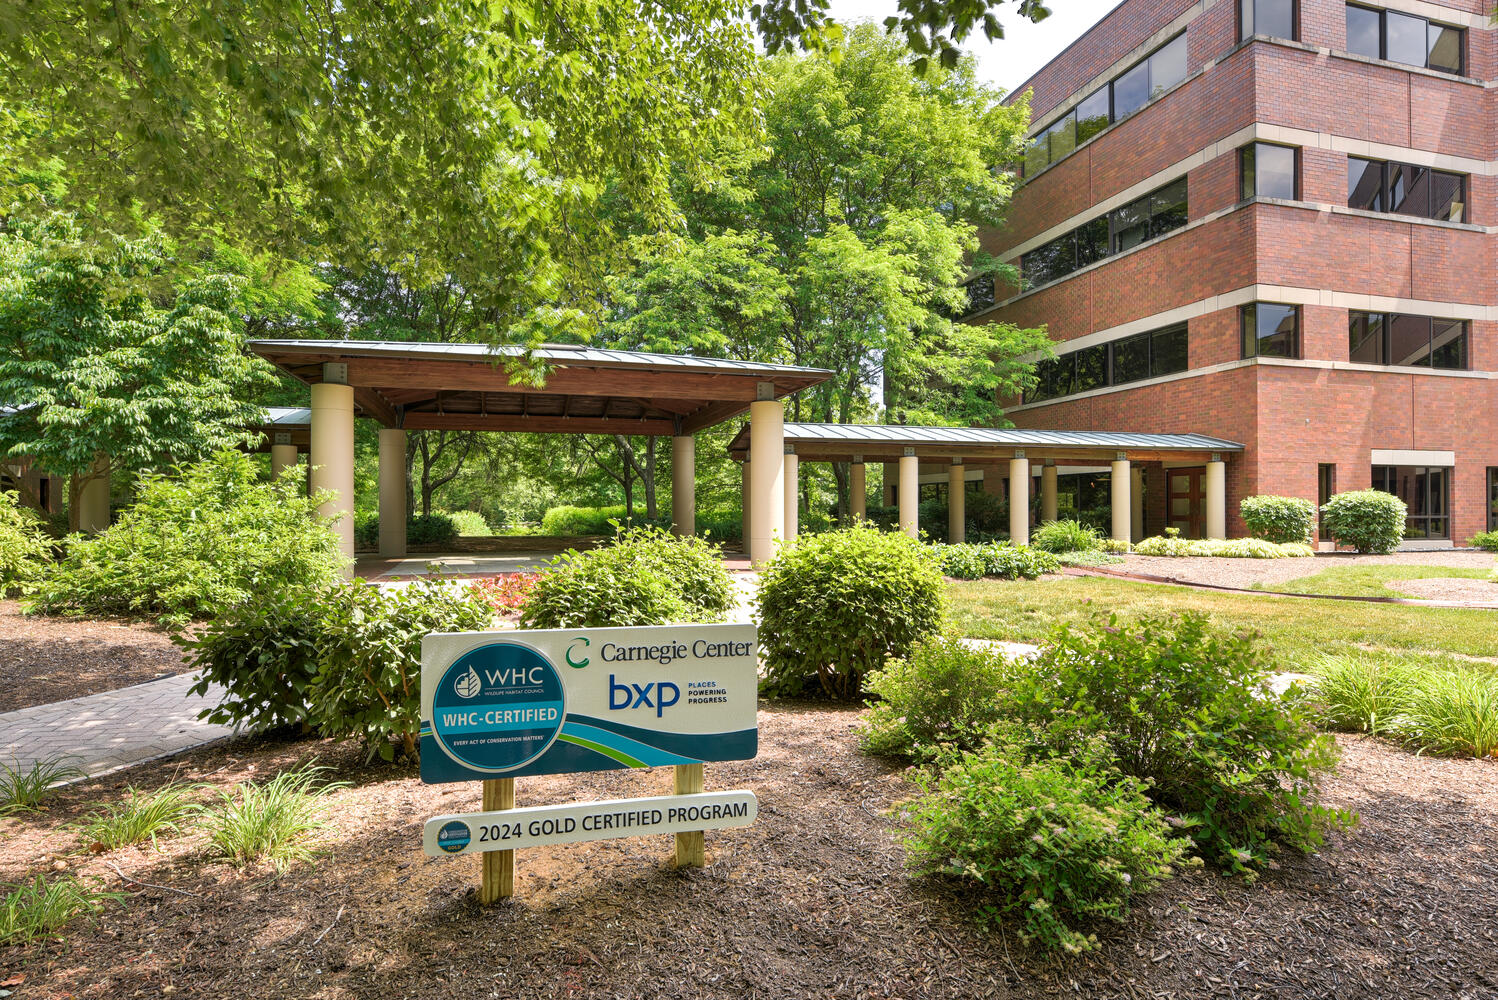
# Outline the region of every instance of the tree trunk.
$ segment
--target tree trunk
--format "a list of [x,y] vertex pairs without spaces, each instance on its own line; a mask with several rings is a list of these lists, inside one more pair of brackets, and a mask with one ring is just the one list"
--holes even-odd
[[646,438],[646,460],[644,473],[642,477],[644,482],[646,505],[646,518],[653,521],[658,517],[656,473],[657,453],[656,447],[658,438],[651,436]]

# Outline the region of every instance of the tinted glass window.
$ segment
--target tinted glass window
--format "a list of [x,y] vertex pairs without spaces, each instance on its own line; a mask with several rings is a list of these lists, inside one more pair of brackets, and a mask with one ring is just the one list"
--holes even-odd
[[1346,10],[1347,22],[1347,48],[1349,52],[1373,58],[1381,58],[1380,41],[1381,29],[1379,12],[1362,7],[1348,6]]
[[1076,353],[1077,361],[1075,388],[1078,392],[1104,387],[1107,383],[1107,371],[1108,353],[1107,344],[1085,349]]
[[1254,0],[1239,0],[1240,37],[1241,41],[1255,34]]
[[1076,109],[1077,131],[1077,143],[1084,142],[1104,130],[1109,125],[1109,96],[1108,87],[1104,87],[1080,103]]
[[1076,231],[1077,239],[1077,261],[1079,267],[1094,263],[1108,256],[1109,231],[1107,217],[1104,216],[1085,224]]
[[1385,11],[1385,58],[1391,61],[1420,66],[1425,66],[1427,55],[1427,23],[1424,19],[1392,11]]
[[1297,357],[1297,310],[1294,306],[1260,302],[1243,307],[1244,356],[1282,357],[1289,358]]
[[1187,181],[1184,177],[1155,193],[1151,199],[1151,236],[1156,236],[1184,226],[1187,221]]
[[1376,313],[1351,312],[1349,318],[1349,360],[1355,363],[1384,364],[1384,315]]
[[1117,78],[1113,84],[1113,99],[1115,120],[1122,119],[1140,108],[1148,101],[1150,92],[1148,60]]
[[1154,98],[1183,80],[1187,74],[1187,35],[1182,34],[1155,52],[1148,60],[1150,80],[1150,96]]
[[1462,72],[1462,51],[1463,33],[1461,29],[1432,23],[1428,27],[1428,67],[1457,75]]
[[1430,212],[1430,198],[1429,169],[1415,165],[1390,163],[1388,167],[1388,181],[1386,203],[1391,212],[1429,217]]
[[1051,162],[1055,162],[1074,150],[1076,145],[1076,138],[1075,119],[1069,114],[1064,118],[1050,127],[1048,133],[1050,146],[1049,155]]
[[1028,177],[1036,175],[1049,164],[1048,141],[1048,133],[1043,133],[1033,139],[1027,148],[1026,153],[1023,172]]
[[1041,285],[1069,273],[1075,269],[1074,239],[1070,233],[1063,237],[1046,244],[1024,255],[1022,265],[1024,276],[1033,285]]
[[1256,197],[1266,197],[1293,200],[1296,196],[1296,152],[1294,148],[1260,143],[1243,148],[1242,186],[1241,196],[1245,198]]
[[1413,366],[1430,366],[1430,319],[1426,317],[1405,315],[1395,315],[1390,318],[1389,349],[1389,363],[1396,365]]
[[1120,384],[1149,377],[1149,368],[1150,334],[1143,334],[1115,341],[1112,345],[1113,349],[1112,384]]
[[1149,238],[1150,198],[1146,197],[1135,201],[1113,211],[1110,215],[1113,237],[1113,252],[1118,253],[1136,246]]
[[1296,37],[1294,22],[1294,0],[1256,0],[1255,4],[1254,33],[1280,38],[1292,39]]
[[1348,161],[1348,207],[1380,212],[1383,207],[1382,193],[1383,185],[1383,163],[1351,157]]
[[1464,220],[1464,178],[1460,175],[1432,171],[1430,180],[1431,188],[1431,218],[1460,222]]
[[1466,348],[1466,323],[1462,321],[1454,321],[1437,319],[1432,322],[1431,358],[1433,367],[1445,369],[1467,369]]
[[1188,350],[1187,327],[1183,325],[1154,333],[1151,342],[1151,375],[1156,377],[1187,370],[1188,364]]

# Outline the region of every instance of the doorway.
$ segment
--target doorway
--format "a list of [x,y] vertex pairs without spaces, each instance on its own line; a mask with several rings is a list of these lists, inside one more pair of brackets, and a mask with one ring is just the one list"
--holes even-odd
[[1178,530],[1181,536],[1187,538],[1204,538],[1205,498],[1205,466],[1166,469],[1167,489],[1167,525]]

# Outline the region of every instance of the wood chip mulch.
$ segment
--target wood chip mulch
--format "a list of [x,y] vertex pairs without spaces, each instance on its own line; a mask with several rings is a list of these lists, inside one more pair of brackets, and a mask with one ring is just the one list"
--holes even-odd
[[172,644],[166,633],[149,625],[22,614],[18,601],[0,601],[0,713],[120,688],[187,671],[180,649]]
[[[66,942],[0,949],[0,980],[20,978],[16,998],[419,998],[1023,998],[1440,998],[1467,1000],[1498,997],[1498,762],[1420,758],[1374,740],[1342,737],[1344,764],[1327,788],[1330,803],[1361,812],[1361,825],[1311,857],[1286,856],[1254,885],[1193,868],[1145,899],[1126,926],[1099,926],[1100,950],[1077,958],[1041,958],[1008,933],[984,932],[974,920],[972,895],[908,878],[890,808],[912,790],[901,771],[857,752],[853,711],[782,703],[761,707],[761,756],[752,762],[708,766],[708,788],[754,788],[760,799],[759,820],[747,829],[708,833],[709,868],[688,873],[670,870],[668,838],[631,839],[521,851],[515,900],[485,910],[475,903],[476,858],[429,859],[420,854],[420,824],[430,815],[478,808],[476,786],[421,786],[409,769],[365,768],[356,749],[318,741],[234,741],[63,792],[48,814],[0,822],[0,881],[66,868],[130,893],[92,925],[69,929]],[[201,833],[99,856],[78,852],[78,837],[64,828],[93,801],[114,799],[126,781],[154,786],[175,776],[222,786],[247,776],[262,777],[316,754],[356,784],[336,794],[337,819],[325,858],[277,877],[270,869],[242,872],[210,858]],[[519,780],[520,805],[668,792],[670,770]]]

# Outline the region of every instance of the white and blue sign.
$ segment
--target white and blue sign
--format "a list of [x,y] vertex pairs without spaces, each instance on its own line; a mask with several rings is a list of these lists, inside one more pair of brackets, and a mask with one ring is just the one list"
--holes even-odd
[[431,783],[751,759],[757,754],[757,645],[753,625],[673,625],[653,627],[434,634],[424,639],[421,693],[421,777]]

